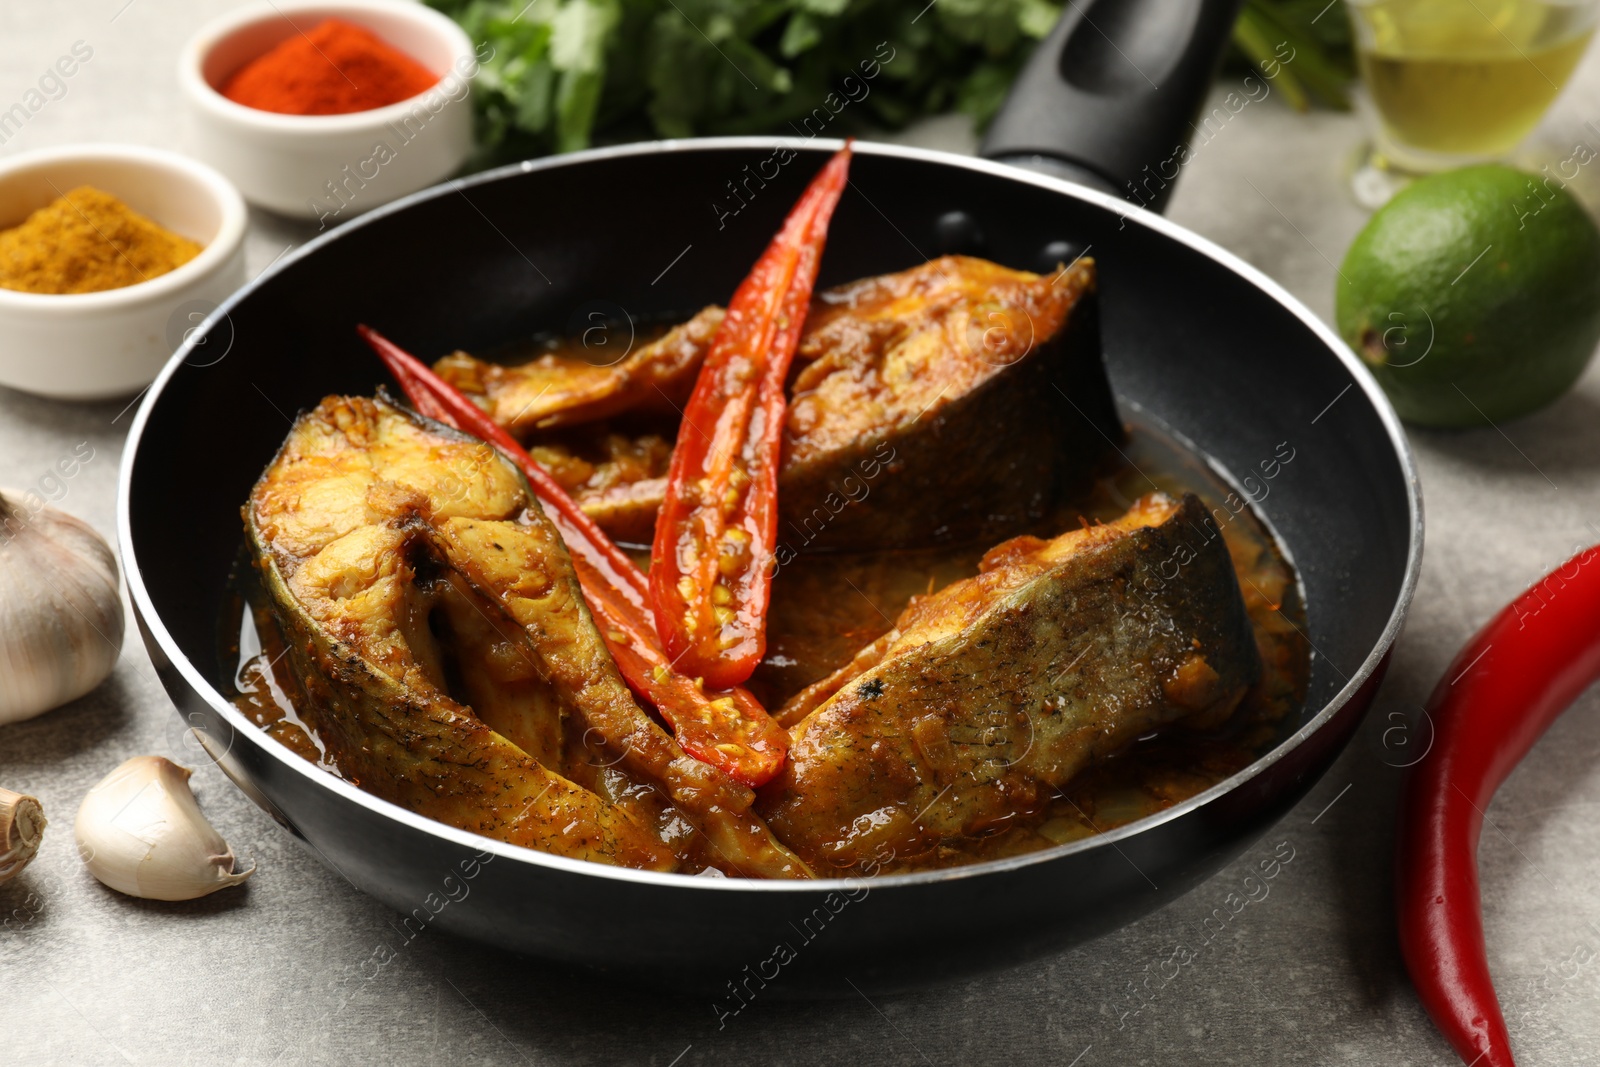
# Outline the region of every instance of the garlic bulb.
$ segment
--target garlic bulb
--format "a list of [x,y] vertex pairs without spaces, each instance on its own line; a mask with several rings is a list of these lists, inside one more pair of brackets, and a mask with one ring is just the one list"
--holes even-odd
[[189,900],[245,881],[255,867],[233,874],[235,858],[230,847],[204,816],[188,783],[191,771],[159,756],[141,756],[127,760],[88,792],[76,816],[75,833],[81,859],[92,874],[110,888],[137,897],[161,900]]
[[36,798],[0,788],[0,884],[4,884],[21,871],[32,859],[37,852],[46,823],[40,803]]
[[85,522],[46,505],[30,515],[19,494],[0,492],[0,724],[22,720],[54,708],[94,689],[109,675],[121,651],[124,623],[115,559],[107,543]]

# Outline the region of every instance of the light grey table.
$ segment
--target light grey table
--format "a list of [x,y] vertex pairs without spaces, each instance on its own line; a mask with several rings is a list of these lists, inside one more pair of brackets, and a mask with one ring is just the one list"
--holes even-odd
[[[1427,497],[1428,545],[1420,591],[1368,729],[1307,800],[1236,864],[1161,912],[1078,950],[959,986],[871,1002],[850,992],[830,1003],[759,1001],[719,1031],[710,1004],[618,989],[559,968],[426,933],[408,944],[394,915],[321,865],[202,760],[194,778],[204,806],[235,847],[259,868],[249,884],[185,906],[140,902],[106,891],[80,868],[70,822],[87,787],[129,755],[158,752],[195,763],[137,637],[130,636],[113,678],[96,693],[30,723],[0,729],[0,784],[38,794],[53,819],[41,857],[0,895],[0,986],[0,1064],[621,1064],[654,1065],[813,1063],[1106,1065],[1168,1063],[1446,1064],[1454,1061],[1410,992],[1395,946],[1388,877],[1397,773],[1381,759],[1375,727],[1421,702],[1461,641],[1506,600],[1600,530],[1600,364],[1574,392],[1543,413],[1511,424],[1459,434],[1412,433]],[[1524,1064],[1589,1065],[1600,1056],[1600,697],[1590,692],[1514,775],[1491,809],[1481,859],[1490,955]],[[1328,316],[1337,260],[1364,218],[1344,194],[1343,168],[1361,133],[1353,116],[1295,114],[1270,97],[1221,124],[1185,174],[1169,214],[1237,252]],[[172,72],[182,38],[222,0],[7,0],[0,8],[0,109],[10,106],[75,39],[90,42],[95,56],[0,154],[74,141],[117,140],[184,148],[187,140]],[[0,485],[29,486],[82,441],[95,449],[61,504],[112,537],[116,470],[130,416],[123,402],[77,406],[0,392]],[[1600,148],[1600,60],[1592,55],[1535,140],[1545,159],[1565,158],[1578,138]],[[1204,949],[1201,924],[1259,860],[1285,841],[1294,853],[1264,900],[1248,906]],[[249,242],[254,271],[308,236],[305,229],[257,216]],[[973,140],[961,121],[939,120],[914,131],[918,143],[969,150]],[[1159,967],[1181,945],[1199,954],[1163,987]],[[949,937],[982,937],[982,915],[952,916]],[[396,955],[377,975],[367,962],[380,945]]]

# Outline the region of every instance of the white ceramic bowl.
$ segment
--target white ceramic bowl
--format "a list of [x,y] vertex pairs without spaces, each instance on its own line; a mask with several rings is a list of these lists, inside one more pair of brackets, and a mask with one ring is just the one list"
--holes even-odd
[[[326,226],[440,181],[458,170],[471,150],[473,121],[469,81],[477,70],[477,57],[468,36],[446,16],[409,0],[347,0],[321,3],[302,0],[273,0],[235,10],[207,25],[185,46],[178,72],[194,122],[198,154],[230,178],[251,202],[289,216],[319,219]],[[441,76],[441,81],[422,95],[381,108],[348,114],[300,116],[258,110],[229,101],[219,90],[234,72],[284,40],[332,16],[364,27]]]
[[60,399],[101,399],[132,394],[152,381],[184,336],[245,280],[244,239],[248,212],[238,192],[212,168],[171,152],[132,145],[78,145],[19,154],[0,161],[0,229],[11,228],[76,186],[89,185],[111,194],[158,224],[205,246],[198,256],[164,275],[123,288],[83,294],[34,294],[0,288],[0,385]]

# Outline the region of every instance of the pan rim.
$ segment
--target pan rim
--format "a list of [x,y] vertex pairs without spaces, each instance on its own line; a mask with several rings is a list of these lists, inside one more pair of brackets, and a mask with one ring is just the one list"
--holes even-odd
[[[423,189],[331,229],[280,259],[225,299],[175,352],[149,388],[131,424],[119,466],[116,520],[118,542],[127,589],[149,646],[153,641],[169,665],[237,734],[313,784],[380,816],[459,846],[559,872],[686,890],[807,894],[857,888],[906,889],[1017,870],[1099,848],[1107,848],[1186,815],[1238,789],[1282,759],[1333,719],[1370,679],[1393,648],[1418,585],[1424,540],[1423,500],[1415,459],[1394,409],[1371,374],[1333,329],[1278,283],[1230,251],[1160,215],[1091,188],[1006,164],[943,151],[869,141],[854,141],[854,153],[953,167],[1031,185],[1095,205],[1201,254],[1253,285],[1302,322],[1345,366],[1376,411],[1400,466],[1410,519],[1410,535],[1401,585],[1386,624],[1367,656],[1336,693],[1295,732],[1239,772],[1173,807],[1092,837],[1020,855],[944,869],[892,875],[786,880],[716,877],[635,870],[562,857],[461,830],[386,801],[326,772],[263,735],[202,675],[170,633],[152,603],[134,548],[130,503],[133,467],[147,422],[167,384],[216,322],[276,275],[341,236],[418,204],[524,173],[607,160],[685,152],[789,150],[827,154],[843,146],[841,139],[738,136],[637,142],[518,162]],[[241,787],[248,797],[261,791]]]

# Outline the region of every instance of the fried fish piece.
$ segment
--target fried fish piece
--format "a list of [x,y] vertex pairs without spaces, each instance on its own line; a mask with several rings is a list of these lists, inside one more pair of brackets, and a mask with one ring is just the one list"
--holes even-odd
[[1198,498],[1151,494],[1112,523],[1075,530],[1048,541],[1020,536],[987,553],[978,574],[911,602],[892,630],[837,673],[797,695],[781,719],[793,724],[790,766],[761,792],[758,808],[780,839],[819,869],[850,867],[889,853],[903,860],[996,831],[1041,812],[1053,795],[1079,774],[1152,730],[1175,722],[1211,727],[1226,719],[1261,672],[1259,656],[1226,546]]
[[656,432],[624,433],[602,422],[588,426],[574,427],[529,446],[529,452],[613,540],[647,545],[652,540],[656,516],[664,498],[672,448],[671,441]]
[[611,365],[597,365],[570,355],[551,353],[517,366],[505,366],[476,359],[461,351],[438,360],[433,367],[442,378],[478,402],[496,422],[524,441],[537,431],[582,424],[629,412],[670,413],[681,410],[693,388],[701,362],[724,315],[723,308],[712,305]]
[[688,755],[641,709],[622,680],[589,614],[565,547],[516,468],[493,448],[380,400],[331,396],[299,418],[251,494],[244,515],[255,565],[302,690],[301,712],[344,774],[372,793],[448,824],[564,856],[656,870],[719,868],[730,874],[800,878],[808,872],[751,811],[752,792]]
[[[1101,359],[1094,262],[1084,258],[1047,277],[974,258],[951,256],[824,291],[813,301],[796,358],[779,478],[780,550],[906,546],[1009,536],[1044,515],[1062,492],[1081,487],[1124,434]],[[710,308],[614,367],[599,368],[552,354],[516,367],[499,367],[458,352],[436,363],[435,370],[483,404],[497,422],[532,444],[570,451],[583,447],[559,429],[618,415],[668,412],[665,397],[681,408],[721,318],[720,309]],[[653,471],[616,466],[598,487],[568,486],[581,506],[614,537],[635,540],[652,526],[665,484]]]
[[809,314],[798,357],[805,363],[793,383],[779,484],[781,538],[792,547],[861,548],[967,541],[1015,534],[1045,514],[1064,489],[1079,488],[1123,434],[1100,354],[1094,262],[1083,258],[1052,276],[1012,270],[986,260],[949,255],[906,271],[871,278],[823,292]]

